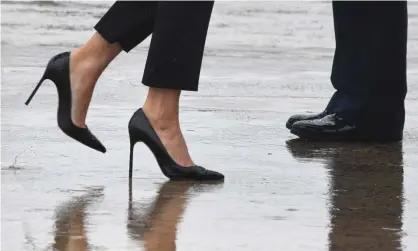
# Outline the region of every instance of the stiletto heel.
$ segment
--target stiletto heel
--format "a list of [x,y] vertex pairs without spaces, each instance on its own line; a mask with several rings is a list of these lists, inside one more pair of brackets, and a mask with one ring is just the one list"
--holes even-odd
[[[129,166],[129,180],[133,179],[132,178],[133,168],[133,156],[134,146],[136,142],[133,142],[132,138],[131,140],[130,138],[130,149]],[[131,138],[131,136],[129,137]]]
[[25,105],[29,105],[29,104],[36,93],[43,82],[44,81],[46,80],[46,72],[45,72],[41,79],[38,83],[33,91],[25,103]]
[[58,103],[57,120],[59,128],[68,136],[85,145],[100,152],[105,153],[106,149],[98,139],[92,134],[88,128],[82,128],[73,124],[71,117],[71,103],[72,103],[70,79],[70,52],[64,52],[55,56],[49,61],[44,74],[29,97],[25,104],[29,104],[41,85],[46,79],[51,80],[56,86],[58,94]]
[[132,178],[133,156],[134,145],[138,142],[142,142],[151,150],[154,155],[163,174],[171,180],[224,180],[224,175],[218,172],[206,169],[200,166],[195,166],[185,167],[178,164],[173,160],[167,151],[141,108],[134,113],[134,114],[130,120],[128,127],[130,138],[130,156],[129,177]]

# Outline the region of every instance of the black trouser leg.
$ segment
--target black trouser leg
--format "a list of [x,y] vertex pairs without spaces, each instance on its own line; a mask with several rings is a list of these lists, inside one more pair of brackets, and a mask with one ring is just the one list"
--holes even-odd
[[192,91],[197,91],[206,37],[214,1],[206,2],[189,2],[159,2],[151,43],[142,83],[150,87],[176,89]]
[[202,60],[206,37],[214,1],[206,2],[129,2],[117,1],[98,23],[95,28],[109,43],[118,42],[124,50],[128,52],[151,34],[153,34],[142,83],[150,87],[197,91]]
[[139,44],[149,36],[153,31],[158,2],[138,1],[116,1],[95,26],[96,31],[109,43],[112,44],[118,42],[124,51],[128,52]]
[[387,125],[396,130],[402,130],[405,116],[404,101],[407,90],[406,76],[407,30],[407,3],[398,1],[390,2],[344,2],[336,1],[333,5],[336,46],[331,78],[332,83],[337,91],[333,101],[330,105],[335,112],[348,120],[358,124],[370,124],[382,120],[382,127]]

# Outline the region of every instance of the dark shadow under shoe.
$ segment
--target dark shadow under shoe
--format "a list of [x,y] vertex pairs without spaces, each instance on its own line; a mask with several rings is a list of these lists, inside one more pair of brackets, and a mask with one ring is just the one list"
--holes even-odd
[[57,119],[59,128],[68,136],[85,145],[100,152],[105,153],[106,149],[102,144],[91,132],[88,128],[82,128],[73,124],[71,117],[71,109],[72,103],[70,79],[70,52],[63,52],[53,57],[49,62],[41,79],[29,97],[25,104],[28,105],[45,79],[51,80],[56,86],[58,94],[58,106]]
[[218,172],[206,169],[200,166],[195,166],[185,167],[178,164],[173,160],[167,151],[141,108],[135,112],[130,121],[128,126],[130,138],[130,156],[129,177],[132,178],[133,158],[133,153],[134,145],[138,142],[143,142],[153,153],[163,174],[171,180],[224,180],[224,175]]
[[286,123],[286,128],[291,129],[294,123],[299,122],[297,121],[308,120],[319,119],[324,117],[330,114],[330,112],[326,110],[322,111],[324,112],[313,114],[296,114],[291,116]]
[[335,114],[331,114],[319,119],[307,120],[299,121],[294,123],[291,130],[291,133],[304,139],[315,140],[334,141],[332,140],[341,141],[398,141],[402,140],[402,130],[396,130],[390,129],[386,130],[382,129],[383,127],[391,128],[384,124],[370,122],[367,128],[364,126],[357,126],[340,117]]

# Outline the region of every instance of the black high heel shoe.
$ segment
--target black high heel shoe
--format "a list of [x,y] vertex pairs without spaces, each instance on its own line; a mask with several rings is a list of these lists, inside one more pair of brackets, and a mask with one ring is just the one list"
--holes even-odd
[[130,153],[129,174],[129,178],[132,179],[133,155],[134,145],[138,142],[143,142],[153,153],[163,174],[171,180],[224,180],[224,175],[215,171],[209,170],[199,166],[195,166],[185,167],[178,164],[173,160],[167,151],[141,108],[134,113],[128,125],[130,140]]
[[49,61],[45,71],[41,79],[29,97],[25,104],[28,105],[45,79],[50,79],[56,86],[59,99],[57,116],[58,126],[66,135],[87,146],[100,152],[105,153],[106,149],[96,137],[92,134],[88,128],[82,128],[73,124],[71,117],[71,106],[72,100],[71,96],[70,75],[70,52],[64,52],[55,56]]

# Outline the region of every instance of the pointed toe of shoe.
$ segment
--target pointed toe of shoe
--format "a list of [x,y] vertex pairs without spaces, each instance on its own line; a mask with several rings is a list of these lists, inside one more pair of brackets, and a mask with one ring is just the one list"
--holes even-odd
[[60,124],[60,127],[63,132],[70,137],[84,145],[100,152],[104,153],[106,152],[106,148],[105,147],[98,139],[89,129],[88,127],[84,128],[78,127],[71,123],[66,123],[68,124]]
[[90,140],[83,142],[81,143],[83,143],[89,147],[100,152],[105,153],[106,153],[106,149],[104,145],[90,132],[89,131],[90,137],[89,135]]
[[200,171],[200,176],[199,174],[200,180],[224,180],[225,177],[224,176],[222,173],[215,171],[206,169],[202,167],[198,167],[204,169]]
[[106,153],[107,150],[106,149],[104,145],[102,144],[100,143],[102,142],[98,142],[97,146],[94,147],[94,149],[100,152],[105,153]]
[[107,151],[105,147],[99,140],[96,139],[92,139],[87,141],[85,140],[79,140],[79,142],[93,149],[102,153],[106,153],[106,151]]
[[185,180],[206,181],[215,181],[224,180],[224,175],[218,172],[204,168],[205,167],[197,166],[186,167],[180,166],[175,166],[177,167],[172,167],[170,171],[165,175],[172,180]]
[[193,166],[195,167],[190,167],[190,173],[193,175],[189,176],[193,179],[198,180],[204,181],[203,180],[209,181],[207,180],[222,180],[225,178],[223,174],[216,171],[210,170],[200,166]]

